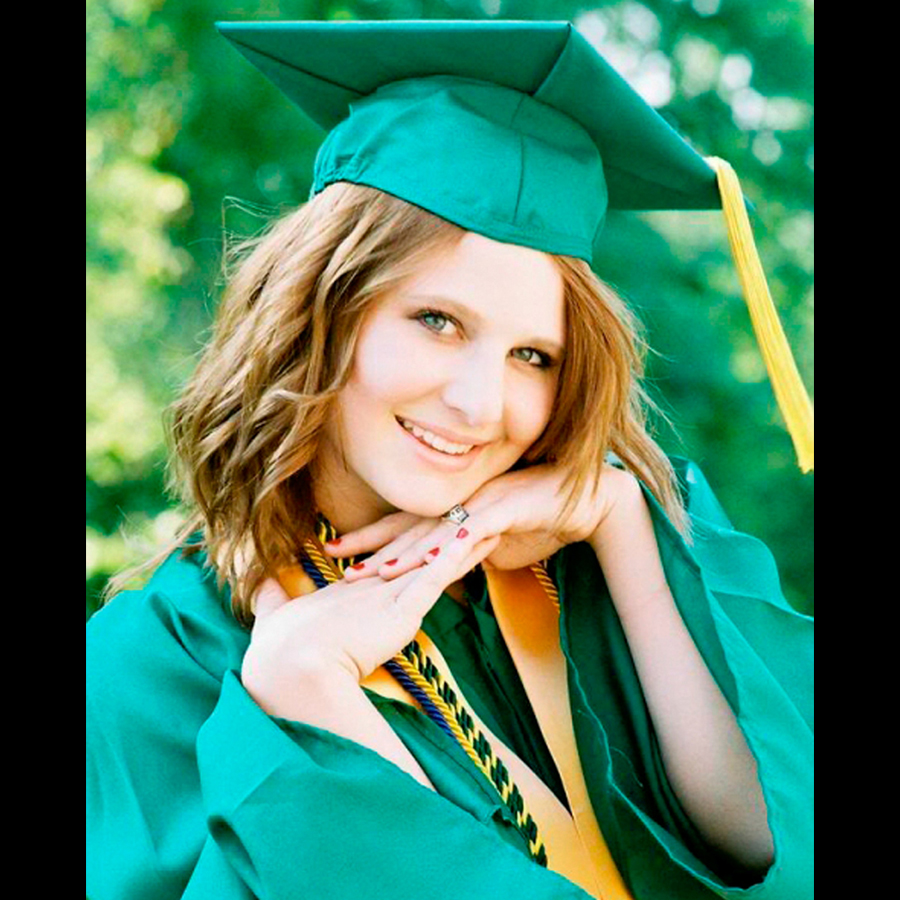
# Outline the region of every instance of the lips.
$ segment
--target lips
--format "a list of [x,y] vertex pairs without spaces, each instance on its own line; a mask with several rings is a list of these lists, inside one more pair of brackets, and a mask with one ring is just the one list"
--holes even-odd
[[488,445],[484,444],[473,446],[468,452],[456,454],[445,452],[430,446],[402,424],[398,417],[397,424],[405,438],[409,440],[414,451],[421,461],[445,473],[456,473],[464,471],[470,467]]
[[464,456],[477,446],[481,446],[481,442],[467,441],[456,436],[452,436],[448,433],[423,426],[411,420],[396,417],[399,424],[419,441],[432,449],[453,456]]

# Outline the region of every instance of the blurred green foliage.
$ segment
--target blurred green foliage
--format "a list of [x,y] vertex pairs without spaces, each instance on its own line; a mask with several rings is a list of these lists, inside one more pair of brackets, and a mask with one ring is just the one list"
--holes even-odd
[[[754,226],[772,292],[807,386],[813,388],[813,0],[648,0],[586,4],[556,0],[302,0],[248,4],[197,0],[87,0],[87,189],[87,615],[111,572],[140,559],[174,530],[178,515],[164,491],[166,447],[161,415],[194,363],[215,309],[224,239],[256,232],[266,219],[305,200],[321,131],[306,120],[217,34],[212,22],[220,19],[455,18],[570,19],[702,154],[730,160],[758,214]],[[764,539],[776,555],[788,599],[803,612],[813,612],[813,476],[800,473],[764,372],[730,258],[720,213],[622,215],[611,220],[597,255],[596,270],[631,299],[647,325],[652,386],[675,428],[661,427],[660,440],[669,452],[690,456],[701,465],[738,528]]]

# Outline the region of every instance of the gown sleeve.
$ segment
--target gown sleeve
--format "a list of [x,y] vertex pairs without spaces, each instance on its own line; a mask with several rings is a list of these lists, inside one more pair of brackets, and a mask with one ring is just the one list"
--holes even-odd
[[682,900],[710,900],[717,897],[762,900],[813,900],[813,620],[793,610],[783,597],[773,557],[760,541],[734,530],[697,466],[675,459],[692,523],[692,543],[684,541],[650,494],[645,490],[668,583],[683,619],[709,669],[732,708],[757,763],[774,843],[774,862],[767,872],[757,876],[736,870],[707,847],[680,806],[666,778],[658,744],[626,641],[594,552],[587,544],[570,544],[553,559],[561,604],[561,642],[568,660],[573,722],[592,801],[611,851],[636,898],[665,896]]
[[[509,824],[486,791],[462,791],[470,800],[462,806],[428,789],[368,748],[311,726],[270,717],[257,706],[242,686],[238,672],[249,638],[228,613],[209,578],[197,564],[171,557],[143,591],[119,595],[89,621],[87,647],[87,896],[92,900],[214,900],[295,900],[300,897],[374,899],[424,888],[434,900],[458,900],[462,882],[468,894],[520,900],[585,900],[587,895],[562,877],[531,862],[509,837]],[[435,763],[435,783],[450,784],[456,776],[453,763]]]

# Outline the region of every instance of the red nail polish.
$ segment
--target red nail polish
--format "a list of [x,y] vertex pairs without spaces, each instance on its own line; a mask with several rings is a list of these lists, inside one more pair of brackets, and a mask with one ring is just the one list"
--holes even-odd
[[467,537],[469,533],[466,528],[461,528],[457,533],[456,537],[461,539]]
[[340,544],[342,539],[338,537],[330,540],[326,542],[326,545],[331,545],[336,546]]
[[398,561],[398,559],[396,558],[385,562],[385,565],[392,566],[390,565],[395,565]]
[[438,547],[431,549],[428,554],[428,555],[432,556],[436,556],[439,554],[440,550]]
[[351,566],[352,569],[356,570],[360,570],[364,568],[365,566],[365,562],[361,562]]

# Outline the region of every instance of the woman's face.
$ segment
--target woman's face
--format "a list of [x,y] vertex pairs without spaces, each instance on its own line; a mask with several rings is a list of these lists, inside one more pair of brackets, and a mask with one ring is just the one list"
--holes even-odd
[[[396,510],[437,517],[469,497],[484,483],[509,469],[544,431],[553,404],[565,339],[563,280],[552,260],[543,253],[468,233],[450,252],[436,257],[416,276],[370,311],[360,331],[351,378],[340,394],[319,461],[316,494],[318,504],[340,531],[351,530]],[[341,469],[337,447],[343,448],[348,470]]]

